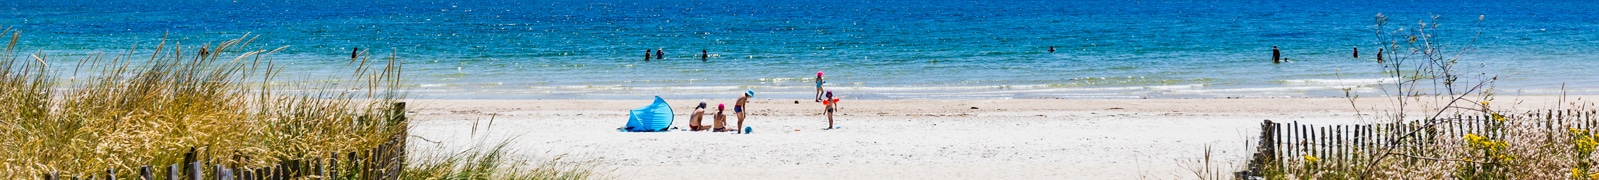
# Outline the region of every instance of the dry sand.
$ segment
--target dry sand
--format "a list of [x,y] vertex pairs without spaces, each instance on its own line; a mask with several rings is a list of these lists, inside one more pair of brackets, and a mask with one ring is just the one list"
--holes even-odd
[[[601,165],[605,175],[624,179],[1192,179],[1188,166],[1203,156],[1204,147],[1212,146],[1217,163],[1237,165],[1247,152],[1246,141],[1257,134],[1262,120],[1324,124],[1361,122],[1349,100],[1340,98],[1294,98],[1290,99],[1133,99],[1111,100],[844,100],[835,118],[841,129],[827,130],[821,104],[809,100],[773,99],[752,100],[746,122],[755,132],[751,134],[676,131],[651,133],[626,133],[615,130],[624,123],[627,110],[650,103],[645,100],[412,100],[414,122],[412,148],[421,154],[460,151],[475,144],[489,144],[509,140],[514,151],[522,155],[545,158],[563,154],[569,159],[592,160]],[[1534,109],[1554,107],[1557,97],[1498,97],[1494,104],[1501,109]],[[1391,111],[1388,99],[1365,98],[1357,102],[1365,119]],[[679,115],[675,127],[687,128],[687,114],[700,99],[668,101]],[[711,99],[710,104],[733,102],[729,99]]]

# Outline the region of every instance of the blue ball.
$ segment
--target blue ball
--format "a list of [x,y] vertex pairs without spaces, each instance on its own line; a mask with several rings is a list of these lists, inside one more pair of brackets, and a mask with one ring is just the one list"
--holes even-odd
[[747,134],[752,132],[752,128],[747,126],[744,129],[744,133],[746,133]]

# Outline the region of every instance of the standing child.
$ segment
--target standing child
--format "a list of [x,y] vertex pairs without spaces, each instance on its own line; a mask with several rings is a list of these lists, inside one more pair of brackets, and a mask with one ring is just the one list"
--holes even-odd
[[825,107],[825,113],[828,119],[828,129],[832,129],[835,128],[833,115],[835,111],[839,101],[839,99],[834,97],[832,91],[826,91],[825,95],[827,99],[822,101]]
[[749,98],[753,97],[753,90],[747,90],[745,94],[744,94],[736,101],[734,109],[735,113],[737,117],[737,125],[733,129],[737,133],[741,133],[743,128],[744,128],[743,123],[746,117],[745,109]]
[[815,102],[820,102],[823,100],[822,97],[824,91],[822,87],[824,83],[823,78],[823,71],[818,71],[816,78],[815,77],[816,83],[816,91]]

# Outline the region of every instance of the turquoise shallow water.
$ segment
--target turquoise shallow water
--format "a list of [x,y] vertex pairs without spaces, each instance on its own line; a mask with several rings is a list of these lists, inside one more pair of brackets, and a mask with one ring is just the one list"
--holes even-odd
[[[1599,62],[1599,5],[1587,1],[1358,1],[1336,2],[1308,1],[830,1],[457,1],[159,1],[0,2],[0,23],[25,32],[23,50],[47,50],[57,58],[155,45],[163,35],[186,44],[213,43],[247,33],[261,35],[261,47],[290,46],[278,55],[292,75],[337,74],[328,65],[343,64],[351,48],[372,49],[374,54],[398,53],[407,63],[408,79],[418,98],[635,98],[659,95],[682,98],[734,97],[744,89],[754,89],[767,98],[809,98],[813,90],[811,79],[816,71],[827,71],[830,88],[852,97],[878,99],[925,98],[1133,98],[1342,96],[1341,88],[1355,88],[1359,93],[1380,94],[1380,83],[1389,81],[1372,58],[1378,46],[1372,19],[1377,12],[1391,16],[1393,25],[1411,25],[1432,15],[1438,16],[1446,46],[1459,47],[1476,36],[1460,65],[1464,71],[1500,75],[1499,94],[1559,94],[1561,85],[1571,94],[1599,94],[1599,74],[1590,69]],[[1294,63],[1270,64],[1270,47],[1276,45]],[[643,61],[644,49],[666,49],[666,60]],[[697,57],[702,49],[716,56],[703,63]],[[1351,47],[1361,47],[1363,60],[1350,57]]]

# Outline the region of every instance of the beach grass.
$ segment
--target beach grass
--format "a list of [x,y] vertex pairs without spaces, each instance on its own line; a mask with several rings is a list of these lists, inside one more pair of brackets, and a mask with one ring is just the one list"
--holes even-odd
[[425,157],[419,162],[410,165],[404,175],[404,179],[458,179],[465,180],[488,179],[527,179],[532,180],[555,179],[604,179],[597,169],[599,165],[594,161],[569,162],[564,154],[542,161],[534,161],[518,156],[507,148],[510,141],[506,140],[491,146],[479,146],[459,152],[436,154]]
[[[246,35],[218,43],[193,46],[163,41],[151,47],[134,46],[124,52],[111,55],[95,53],[72,62],[53,59],[42,51],[33,53],[19,52],[16,45],[23,33],[10,29],[0,32],[10,39],[0,59],[0,107],[0,138],[0,179],[33,179],[48,173],[59,173],[65,177],[101,174],[114,168],[118,177],[133,179],[141,166],[161,167],[191,160],[233,167],[267,167],[284,160],[317,158],[332,154],[371,149],[397,136],[403,137],[408,128],[403,109],[394,109],[406,96],[401,81],[401,64],[397,57],[374,58],[359,50],[348,59],[334,58],[341,62],[348,61],[339,74],[297,75],[307,80],[282,79],[284,64],[274,63],[271,54],[285,48],[261,48],[250,45],[256,36]],[[460,177],[488,177],[492,179],[578,179],[591,177],[591,166],[557,167],[554,162],[525,171],[503,168],[503,144],[487,152],[452,154],[437,162],[412,163],[403,170],[408,179],[456,179]],[[442,167],[472,167],[456,169]]]
[[[1595,169],[1593,153],[1599,138],[1593,133],[1596,109],[1591,103],[1565,102],[1563,96],[1558,108],[1517,112],[1499,108],[1493,103],[1496,76],[1463,71],[1458,65],[1468,60],[1474,38],[1447,37],[1438,35],[1438,15],[1419,21],[1413,26],[1387,26],[1388,17],[1379,13],[1375,18],[1378,38],[1390,54],[1380,54],[1376,60],[1392,78],[1401,79],[1386,87],[1389,110],[1376,117],[1351,121],[1407,125],[1375,132],[1392,138],[1374,143],[1377,148],[1319,154],[1299,151],[1297,157],[1282,157],[1261,160],[1257,169],[1243,169],[1253,176],[1268,179],[1599,179],[1599,169]],[[1338,148],[1336,143],[1286,142],[1292,144]],[[1199,167],[1195,171],[1215,167]],[[1355,106],[1356,113],[1360,114],[1360,107]],[[1357,96],[1350,95],[1352,104]]]

